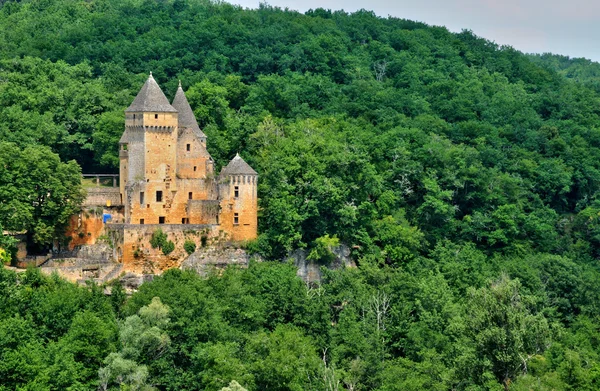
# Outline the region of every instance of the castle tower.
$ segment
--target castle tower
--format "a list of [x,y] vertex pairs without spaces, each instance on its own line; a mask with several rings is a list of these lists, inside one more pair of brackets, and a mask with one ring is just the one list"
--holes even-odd
[[257,234],[257,186],[258,174],[237,154],[226,167],[222,168],[219,178],[219,195],[221,210],[219,221],[222,230],[229,233],[233,240],[246,240],[255,239]]
[[146,224],[169,223],[169,213],[174,195],[178,188],[175,181],[177,161],[178,111],[171,105],[151,74],[132,103],[125,111],[125,131],[120,141],[120,162],[121,194],[125,208],[125,222],[133,224]]
[[217,224],[218,207],[216,183],[213,172],[213,160],[206,148],[207,138],[200,128],[183,90],[180,83],[172,104],[177,111],[179,120],[177,148],[177,174],[178,190],[173,203],[173,212],[180,220],[181,224]]
[[179,124],[177,151],[178,160],[177,175],[180,178],[204,178],[213,176],[213,160],[206,148],[207,137],[200,128],[183,90],[180,82],[172,105],[178,112]]

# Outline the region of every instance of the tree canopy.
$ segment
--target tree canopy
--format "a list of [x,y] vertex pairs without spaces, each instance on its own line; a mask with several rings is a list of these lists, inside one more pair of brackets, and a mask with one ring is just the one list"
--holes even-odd
[[[173,96],[179,78],[208,141],[207,146],[219,169],[239,151],[259,174],[259,238],[246,246],[268,261],[282,261],[294,250],[304,247],[312,260],[327,266],[337,243],[348,245],[359,268],[325,272],[321,285],[304,285],[290,264],[265,261],[246,270],[230,269],[204,280],[188,272],[170,271],[126,300],[117,286],[109,299],[96,287],[81,288],[31,271],[19,275],[0,271],[0,389],[111,389],[452,390],[590,390],[598,388],[600,284],[600,96],[598,63],[555,55],[526,55],[473,34],[392,17],[382,18],[367,10],[349,13],[316,8],[303,14],[262,4],[256,11],[209,0],[10,0],[0,2],[0,190],[0,226],[5,230],[26,231],[41,248],[58,237],[83,196],[79,184],[80,172],[116,172],[125,110],[151,71],[169,98]],[[0,259],[5,263],[13,242],[0,238]],[[170,243],[158,245],[169,253]]]

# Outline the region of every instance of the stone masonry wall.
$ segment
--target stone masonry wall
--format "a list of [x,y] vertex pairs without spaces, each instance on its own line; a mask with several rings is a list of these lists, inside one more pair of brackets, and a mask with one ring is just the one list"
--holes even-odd
[[[257,189],[256,176],[246,175],[237,175],[228,177],[224,182],[219,184],[219,195],[221,199],[221,213],[219,217],[219,222],[223,231],[227,232],[232,240],[237,241],[242,241],[255,239],[257,235]],[[235,188],[238,187],[238,197],[235,197]],[[235,223],[235,216],[236,212],[238,217],[238,224]]]
[[[118,262],[123,264],[123,270],[146,274],[159,274],[168,268],[180,267],[181,263],[187,256],[184,247],[185,240],[190,240],[194,242],[197,248],[214,244],[224,238],[217,225],[196,225],[162,224],[143,225],[131,224],[108,224],[106,227],[108,236],[115,251]],[[152,248],[150,241],[153,233],[160,228],[167,235],[167,239],[173,241],[176,249],[168,255],[164,255],[161,249]]]
[[118,206],[108,207],[85,208],[78,214],[71,216],[66,232],[66,236],[71,238],[68,247],[70,251],[79,246],[95,244],[103,232],[104,225],[103,220],[103,214],[107,213],[112,216],[111,222],[123,222],[123,208]]
[[98,187],[94,188],[87,188],[87,196],[84,201],[83,206],[117,206],[122,204],[120,196],[120,191],[118,187],[110,188],[112,187]]

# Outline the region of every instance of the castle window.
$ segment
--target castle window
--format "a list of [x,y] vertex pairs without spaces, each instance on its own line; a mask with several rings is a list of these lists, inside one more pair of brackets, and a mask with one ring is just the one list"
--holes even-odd
[[144,204],[144,192],[140,192],[140,205]]
[[193,168],[194,173],[196,171],[197,169],[197,168],[195,165]]
[[133,119],[135,120],[136,119],[136,115],[134,113],[133,115]]
[[163,196],[163,192],[161,191],[156,191],[156,202],[162,202]]
[[158,114],[155,114],[154,117],[156,119],[158,119]]
[[191,200],[193,199],[193,194],[194,193],[190,192],[188,194],[188,199]]
[[160,216],[159,219],[159,224],[165,224],[165,218],[164,216]]
[[140,219],[140,225],[143,225],[144,223],[144,219]]
[[191,149],[191,145],[190,144],[186,144],[186,151],[190,151]]
[[234,213],[234,225],[239,225],[239,215],[238,213]]
[[237,198],[239,197],[239,186],[235,186],[234,189],[234,197]]

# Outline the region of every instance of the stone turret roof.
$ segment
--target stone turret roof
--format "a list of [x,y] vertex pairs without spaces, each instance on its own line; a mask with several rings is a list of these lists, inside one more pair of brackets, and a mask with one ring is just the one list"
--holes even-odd
[[227,166],[222,169],[220,175],[257,175],[257,172],[253,169],[237,154],[232,160],[231,160]]
[[125,111],[128,112],[176,112],[177,110],[171,105],[161,89],[154,79],[151,72],[149,77],[140,90],[132,103]]
[[129,137],[127,130],[125,130],[121,137],[119,141],[120,144],[127,144],[129,141]]
[[172,103],[172,105],[178,112],[178,119],[179,127],[185,127],[191,129],[196,136],[202,138],[206,138],[206,135],[202,131],[199,126],[189,103],[181,86],[181,82],[180,81],[176,94]]

